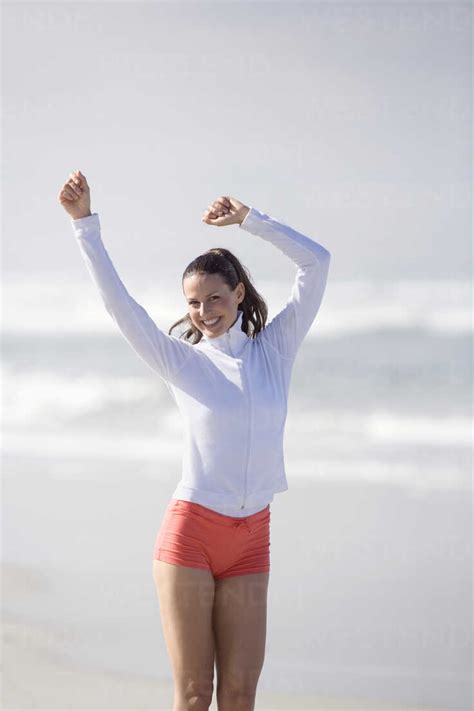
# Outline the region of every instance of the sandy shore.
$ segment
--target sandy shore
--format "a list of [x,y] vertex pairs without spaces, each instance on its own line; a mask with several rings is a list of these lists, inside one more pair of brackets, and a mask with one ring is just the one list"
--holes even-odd
[[[434,709],[460,711],[469,708],[470,657],[469,612],[471,608],[469,550],[471,515],[470,499],[461,493],[431,492],[418,496],[394,487],[292,481],[291,489],[272,503],[272,572],[269,591],[267,652],[255,709],[337,709],[344,710]],[[39,460],[31,477],[32,465],[16,468],[4,482],[4,526],[2,587],[4,631],[2,709],[172,709],[172,684],[151,574],[152,545],[172,490],[173,481],[137,480],[116,476],[112,484],[88,473],[92,479],[51,478],[46,471],[52,464]]]
[[[61,640],[56,640],[58,651],[54,651],[54,631],[45,625],[9,619],[6,615],[3,619],[3,675],[1,707],[4,711],[24,709],[76,709],[98,710],[117,709],[135,711],[139,709],[172,710],[172,685],[166,681],[137,675],[106,672],[85,668],[68,661],[59,651]],[[342,699],[334,700],[309,696],[290,696],[259,691],[255,710],[295,711],[299,709],[359,711],[401,709],[415,711],[415,707],[397,706],[358,700]],[[215,699],[210,709],[217,711]]]

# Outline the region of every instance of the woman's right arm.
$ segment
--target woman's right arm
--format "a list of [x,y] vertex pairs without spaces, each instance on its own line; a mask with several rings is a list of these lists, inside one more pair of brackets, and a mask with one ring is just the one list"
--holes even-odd
[[[143,307],[131,297],[121,280],[112,262],[102,241],[99,217],[98,213],[90,213],[90,205],[83,205],[83,217],[80,218],[77,203],[83,199],[83,195],[75,200],[71,197],[71,202],[75,202],[75,210],[65,208],[72,218],[71,222],[75,236],[89,272],[101,296],[106,309],[130,345],[146,364],[166,381],[173,380],[173,376],[181,369],[193,352],[193,346],[160,330]],[[67,194],[74,188],[66,186]],[[85,178],[81,175],[81,181],[84,185]]]

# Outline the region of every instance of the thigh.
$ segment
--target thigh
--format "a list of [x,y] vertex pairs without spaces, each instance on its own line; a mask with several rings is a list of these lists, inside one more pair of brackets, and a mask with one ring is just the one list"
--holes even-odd
[[213,577],[210,571],[202,569],[177,565],[153,559],[153,576],[160,605],[160,613],[165,640],[171,663],[176,686],[182,688],[197,689],[202,692],[208,689],[212,691],[215,651],[212,624],[212,613],[214,601],[215,585]]
[[244,689],[250,692],[256,689],[258,679],[264,662],[266,635],[267,611],[267,598],[269,578],[269,572],[264,572],[223,578],[216,581],[213,620],[215,643],[217,682],[218,686],[238,690]]

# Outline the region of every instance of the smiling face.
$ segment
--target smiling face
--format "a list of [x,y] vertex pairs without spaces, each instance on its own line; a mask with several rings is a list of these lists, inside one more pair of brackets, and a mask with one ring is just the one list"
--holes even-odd
[[[204,273],[190,275],[183,280],[183,290],[187,303],[189,315],[195,327],[211,338],[221,335],[235,322],[238,314],[238,305],[243,301],[245,294],[245,287],[240,281],[233,292],[219,274],[210,274]],[[211,323],[215,318],[219,319],[215,324]]]

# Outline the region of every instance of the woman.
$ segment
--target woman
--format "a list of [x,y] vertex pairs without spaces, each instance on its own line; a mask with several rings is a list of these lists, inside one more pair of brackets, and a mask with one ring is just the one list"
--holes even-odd
[[[271,243],[295,262],[297,270],[292,292],[286,306],[266,325],[267,308],[244,267],[233,253],[223,248],[214,248],[195,258],[183,272],[182,285],[188,313],[164,333],[129,294],[120,279],[102,242],[98,214],[90,212],[90,188],[84,175],[78,170],[62,186],[58,200],[72,218],[72,226],[87,266],[108,311],[134,350],[166,383],[183,417],[186,439],[182,476],[171,498],[153,547],[153,570],[165,640],[172,667],[175,688],[174,711],[209,709],[214,689],[214,662],[217,673],[216,693],[219,711],[249,711],[254,709],[257,684],[263,666],[266,634],[266,611],[270,564],[270,505],[274,494],[288,489],[283,456],[283,439],[290,379],[295,356],[318,311],[326,285],[331,254],[324,247],[273,218],[228,196],[221,196],[208,206],[201,220],[213,226],[235,225]],[[188,328],[176,338],[170,332],[182,322]]]

